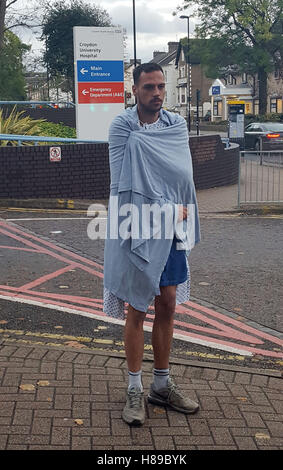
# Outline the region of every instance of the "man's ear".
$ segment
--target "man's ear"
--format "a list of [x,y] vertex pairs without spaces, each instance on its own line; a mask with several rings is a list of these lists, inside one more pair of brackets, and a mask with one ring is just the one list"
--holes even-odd
[[133,84],[132,89],[134,95],[135,97],[137,93],[137,89],[135,84],[134,86]]

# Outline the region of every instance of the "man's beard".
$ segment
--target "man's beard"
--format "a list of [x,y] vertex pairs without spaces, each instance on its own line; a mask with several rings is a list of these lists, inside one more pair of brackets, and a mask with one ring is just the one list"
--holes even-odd
[[149,103],[149,105],[145,105],[141,103],[139,103],[142,111],[148,114],[155,114],[160,111],[161,107],[162,108],[163,103],[162,101],[158,102],[158,103],[159,106],[157,106],[157,103],[156,103],[155,107],[153,102],[152,107]]

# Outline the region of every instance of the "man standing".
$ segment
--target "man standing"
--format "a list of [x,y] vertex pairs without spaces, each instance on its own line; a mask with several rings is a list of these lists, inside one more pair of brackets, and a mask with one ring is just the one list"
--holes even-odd
[[[154,357],[153,381],[148,396],[148,402],[171,407],[175,410],[188,414],[194,413],[199,409],[199,405],[183,395],[169,375],[169,358],[172,341],[175,305],[189,299],[189,266],[187,260],[187,255],[191,247],[200,240],[196,197],[192,174],[192,166],[185,120],[177,114],[170,113],[162,109],[165,93],[165,84],[163,70],[158,64],[150,63],[138,66],[134,71],[134,81],[133,92],[138,104],[113,120],[109,134],[109,145],[111,185],[104,267],[104,311],[109,315],[124,319],[124,302],[129,303],[125,327],[124,339],[128,368],[129,384],[126,396],[126,403],[122,416],[128,424],[137,425],[144,423],[145,417],[142,378],[142,363],[144,348],[143,325],[149,303],[154,300],[155,314],[152,332],[152,342]],[[126,215],[123,209],[135,206],[138,214],[144,214],[143,210],[146,205],[151,208],[155,205],[167,215],[172,207],[174,215],[171,222],[171,238],[165,237],[161,227],[156,227],[156,220],[152,222],[142,220],[142,235],[134,236],[140,225],[132,215],[128,220],[128,232],[119,231],[117,239],[111,239],[109,226],[116,212],[119,227],[121,227],[121,214]],[[191,245],[186,234],[179,235],[177,228],[179,222],[187,223],[188,213],[187,207],[194,207],[194,213],[190,220],[194,225],[194,239]],[[151,230],[151,236],[144,237]],[[182,242],[181,249],[177,243]]]

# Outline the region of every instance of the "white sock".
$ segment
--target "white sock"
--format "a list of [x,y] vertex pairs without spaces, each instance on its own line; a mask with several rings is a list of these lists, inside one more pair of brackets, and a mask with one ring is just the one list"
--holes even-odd
[[167,386],[167,384],[169,376],[169,368],[167,369],[158,369],[154,368],[153,371],[153,387],[156,391],[157,390],[168,387]]
[[128,386],[128,390],[132,388],[139,388],[142,392],[143,390],[143,388],[141,378],[142,374],[142,370],[135,372],[128,371],[128,377],[129,381]]

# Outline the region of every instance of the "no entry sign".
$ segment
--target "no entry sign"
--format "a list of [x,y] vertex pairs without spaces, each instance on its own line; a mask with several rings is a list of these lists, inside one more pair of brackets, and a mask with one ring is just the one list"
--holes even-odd
[[123,33],[122,29],[114,27],[74,27],[74,48],[75,70],[76,112],[76,117],[77,137],[81,139],[91,139],[101,141],[107,141],[108,137],[109,127],[114,117],[122,112],[124,108],[124,90]]

